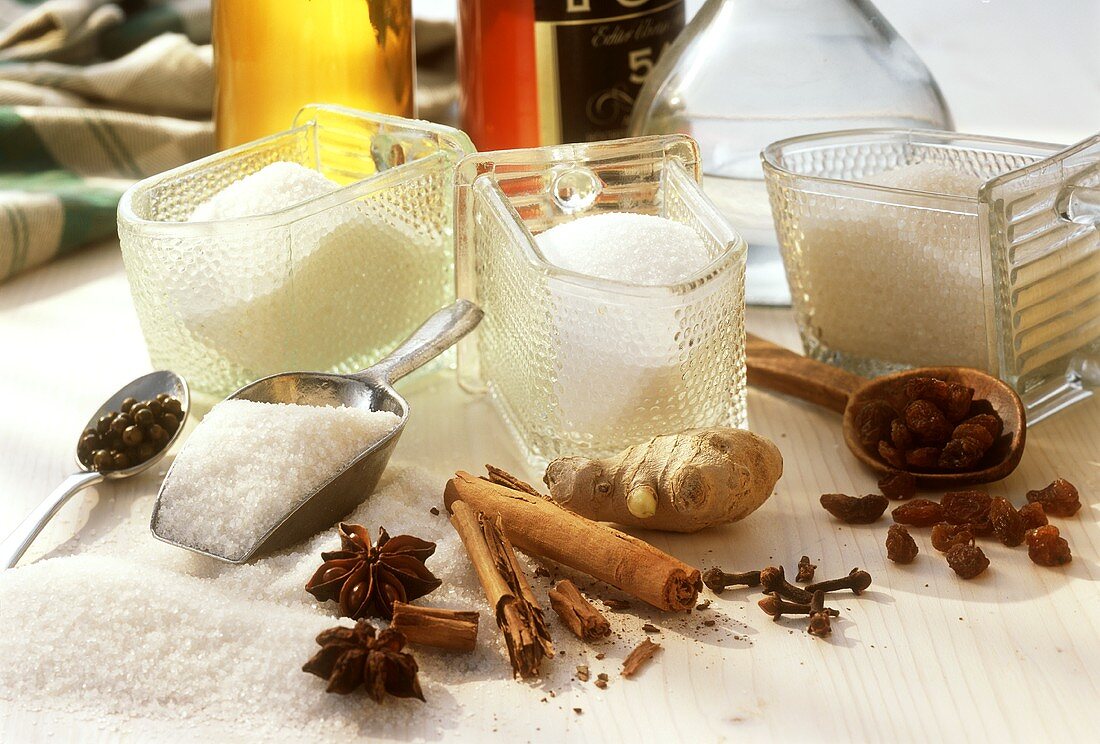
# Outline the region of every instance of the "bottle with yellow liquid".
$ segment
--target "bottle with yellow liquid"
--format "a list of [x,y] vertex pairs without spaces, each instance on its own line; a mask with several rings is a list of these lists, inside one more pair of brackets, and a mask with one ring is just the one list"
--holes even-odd
[[216,73],[215,124],[219,150],[285,130],[304,105],[316,102],[342,105],[363,110],[409,117],[414,114],[415,73],[411,0],[213,0],[213,37]]

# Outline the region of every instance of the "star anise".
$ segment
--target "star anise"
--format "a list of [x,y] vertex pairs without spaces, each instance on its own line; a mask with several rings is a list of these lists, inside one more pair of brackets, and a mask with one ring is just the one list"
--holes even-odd
[[301,669],[329,681],[325,691],[332,693],[349,694],[362,685],[369,696],[377,702],[381,702],[385,694],[402,698],[414,697],[425,701],[417,678],[418,666],[412,655],[401,651],[407,641],[402,633],[391,628],[377,632],[370,622],[360,619],[354,628],[334,627],[321,632],[316,639],[321,648]]
[[424,565],[424,561],[435,552],[436,544],[408,535],[401,535],[391,538],[384,528],[379,528],[378,544],[372,545],[366,528],[360,525],[340,523],[341,550],[321,553],[323,563],[304,588],[320,601],[338,601],[341,614],[350,618],[377,617],[392,619],[394,601],[409,602],[429,593],[441,585],[441,581]]

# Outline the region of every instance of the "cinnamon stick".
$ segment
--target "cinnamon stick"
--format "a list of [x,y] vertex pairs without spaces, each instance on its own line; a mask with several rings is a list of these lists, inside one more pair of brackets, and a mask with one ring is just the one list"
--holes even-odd
[[490,482],[527,493],[533,496],[541,498],[547,498],[538,492],[535,488],[506,471],[489,464],[485,466],[488,474],[484,479]]
[[480,613],[473,611],[462,611],[412,605],[394,601],[391,627],[402,632],[406,638],[411,643],[458,651],[470,651],[475,648]]
[[527,553],[552,560],[592,576],[660,609],[671,611],[688,611],[694,606],[701,584],[699,571],[645,542],[603,524],[591,521],[567,511],[551,501],[497,484],[460,471],[447,484],[444,496],[445,505],[453,512],[456,503],[464,502],[474,509],[488,515],[501,517],[505,534],[514,545]]
[[515,555],[513,547],[502,530],[500,516],[489,517],[476,511],[465,503],[458,503],[451,510],[451,522],[466,548],[505,640],[514,674],[526,678],[537,676],[542,659],[553,656],[554,651],[542,612]]
[[548,593],[551,605],[562,621],[577,637],[585,641],[591,642],[610,635],[611,630],[609,622],[596,608],[583,597],[575,585],[569,579],[559,581]]
[[622,676],[628,678],[634,676],[653,656],[661,647],[660,645],[647,638],[632,651],[623,662]]

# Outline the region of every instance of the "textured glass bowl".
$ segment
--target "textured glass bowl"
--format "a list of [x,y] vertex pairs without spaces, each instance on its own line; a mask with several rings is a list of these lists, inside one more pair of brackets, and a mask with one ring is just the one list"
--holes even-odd
[[[1075,223],[1058,205],[1067,188],[1098,183],[1097,137],[1067,149],[1055,145],[937,132],[868,129],[825,133],[782,140],[766,147],[762,155],[772,211],[806,354],[870,377],[911,366],[964,365],[990,371],[1015,386],[1028,405],[1032,422],[1083,396],[1088,383],[1080,369],[1100,363],[1100,251],[1095,224]],[[868,184],[884,170],[930,162],[977,178],[982,184],[972,195],[958,196]]]
[[[745,244],[702,193],[697,145],[689,138],[677,135],[471,155],[461,162],[456,178],[456,236],[458,295],[478,302],[486,313],[480,327],[459,346],[459,370],[464,388],[489,392],[534,467],[562,455],[606,456],[655,435],[711,425],[745,425],[744,294]],[[567,220],[605,212],[629,212],[666,217],[691,227],[702,237],[713,261],[679,285],[649,286],[599,279],[561,269],[545,261],[533,236]]]
[[[355,371],[376,362],[453,296],[453,167],[460,157],[474,149],[463,132],[428,123],[325,106],[303,108],[291,129],[208,157],[137,183],[122,197],[118,215],[119,236],[131,290],[154,367],[174,369],[201,393],[216,399],[259,377],[286,370]],[[279,160],[310,167],[342,185],[341,189],[275,212],[241,219],[185,222],[195,207],[235,181]]]

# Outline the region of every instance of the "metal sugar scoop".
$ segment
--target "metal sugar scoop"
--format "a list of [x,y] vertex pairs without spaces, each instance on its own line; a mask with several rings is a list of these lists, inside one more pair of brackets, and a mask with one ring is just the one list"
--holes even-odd
[[316,406],[345,406],[392,412],[400,418],[399,424],[380,440],[369,444],[340,472],[293,507],[283,518],[240,556],[228,557],[176,541],[164,535],[159,528],[158,519],[165,488],[174,475],[171,468],[161,487],[152,515],[150,527],[154,536],[167,543],[234,564],[244,563],[261,553],[271,552],[294,544],[334,524],[353,510],[371,494],[384,470],[408,419],[410,405],[391,387],[394,382],[435,358],[474,328],[482,318],[482,310],[469,301],[460,300],[434,314],[403,343],[385,358],[368,369],[349,375],[308,372],[287,372],[263,378],[236,391],[228,399]]

